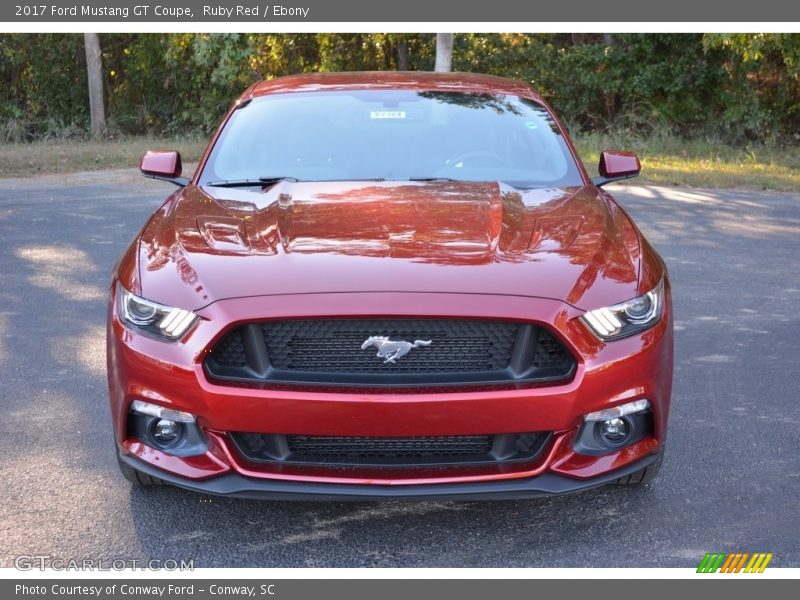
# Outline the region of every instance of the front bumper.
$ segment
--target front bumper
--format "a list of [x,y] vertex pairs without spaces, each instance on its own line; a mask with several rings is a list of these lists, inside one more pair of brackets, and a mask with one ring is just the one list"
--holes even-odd
[[588,490],[615,482],[620,478],[638,471],[654,463],[659,454],[651,454],[620,469],[589,480],[577,480],[550,472],[533,478],[467,483],[433,484],[418,484],[403,486],[395,486],[364,484],[340,484],[286,481],[248,478],[236,473],[230,473],[206,480],[195,480],[175,475],[138,460],[129,455],[120,454],[120,460],[131,467],[174,486],[195,492],[233,498],[277,500],[328,501],[423,500],[513,500],[562,495]]
[[[403,307],[402,314],[386,315],[387,294],[316,294],[235,299],[217,302],[198,312],[203,319],[181,343],[168,344],[137,334],[119,323],[113,298],[109,307],[108,338],[109,387],[116,434],[122,460],[139,470],[179,486],[215,494],[278,497],[300,496],[315,497],[522,497],[578,491],[613,481],[648,464],[661,449],[666,433],[672,375],[672,341],[671,308],[667,300],[664,317],[656,327],[636,336],[606,344],[594,338],[578,320],[582,311],[555,300],[487,295],[391,294],[392,305]],[[216,384],[207,378],[201,365],[207,352],[231,324],[264,319],[264,314],[276,318],[380,316],[489,317],[539,322],[558,334],[579,361],[572,380],[543,387],[415,393],[348,392],[240,387]],[[434,436],[515,433],[523,431],[545,431],[553,433],[551,445],[534,463],[488,468],[447,470],[391,469],[352,470],[253,465],[240,457],[226,432],[245,432],[345,436]],[[192,413],[209,441],[208,452],[198,457],[175,457],[147,446],[127,435],[126,425],[130,403],[137,399]],[[653,434],[633,445],[599,456],[577,454],[571,445],[586,413],[640,399],[647,398],[652,406]]]

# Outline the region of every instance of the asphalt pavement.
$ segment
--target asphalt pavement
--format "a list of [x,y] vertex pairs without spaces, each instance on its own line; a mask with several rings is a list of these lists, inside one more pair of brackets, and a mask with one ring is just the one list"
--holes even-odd
[[192,559],[196,567],[470,567],[585,566],[696,567],[706,552],[764,551],[776,554],[771,565],[800,567],[800,350],[800,194],[624,186],[611,188],[667,261],[671,274],[676,322],[676,371],[667,455],[656,483],[642,489],[609,488],[567,497],[507,502],[289,503],[212,498],[172,488],[134,489],[119,474],[112,449],[105,374],[104,331],[106,290],[113,263],[156,206],[172,191],[169,184],[147,181],[127,171],[0,181],[0,566],[11,566],[18,555],[47,555],[63,559]]

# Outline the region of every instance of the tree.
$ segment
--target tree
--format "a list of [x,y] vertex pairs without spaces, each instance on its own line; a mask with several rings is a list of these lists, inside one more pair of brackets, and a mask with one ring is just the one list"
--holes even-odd
[[453,37],[453,33],[436,33],[436,47],[435,72],[447,72],[451,71],[452,63]]
[[99,35],[95,33],[84,33],[84,39],[86,59],[87,74],[92,134],[101,136],[105,131],[105,114],[103,90],[103,72],[101,51]]
[[409,69],[408,62],[408,42],[403,35],[397,42],[397,71],[406,71]]

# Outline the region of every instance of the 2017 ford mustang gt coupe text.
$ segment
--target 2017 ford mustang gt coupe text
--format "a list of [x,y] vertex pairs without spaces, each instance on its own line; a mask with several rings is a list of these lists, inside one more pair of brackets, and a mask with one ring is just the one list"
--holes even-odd
[[602,185],[639,174],[639,160],[629,152],[603,151],[597,178],[589,178],[558,118],[537,94],[522,83],[479,74],[394,73],[305,74],[255,83],[230,107],[191,180],[181,177],[181,155],[171,151],[148,152],[141,162],[142,173],[180,186],[150,218],[114,268],[108,313],[108,377],[118,457],[122,473],[136,485],[170,484],[206,493],[245,497],[314,499],[437,498],[521,498],[578,491],[608,483],[638,484],[652,480],[660,464],[666,435],[672,379],[673,339],[669,280],[663,261]]

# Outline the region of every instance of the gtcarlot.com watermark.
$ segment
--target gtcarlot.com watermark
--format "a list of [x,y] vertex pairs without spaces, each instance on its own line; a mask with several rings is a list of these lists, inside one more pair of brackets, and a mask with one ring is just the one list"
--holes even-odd
[[67,571],[114,571],[137,570],[194,571],[194,561],[183,559],[153,559],[145,560],[122,558],[83,558],[79,559],[58,557],[47,555],[19,555],[14,558],[14,567],[21,571],[44,570]]

